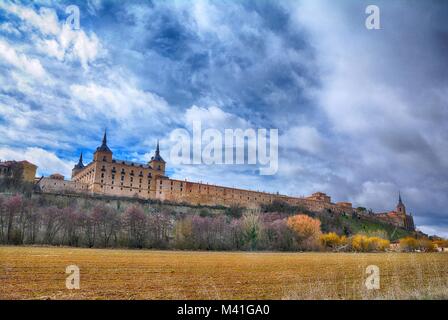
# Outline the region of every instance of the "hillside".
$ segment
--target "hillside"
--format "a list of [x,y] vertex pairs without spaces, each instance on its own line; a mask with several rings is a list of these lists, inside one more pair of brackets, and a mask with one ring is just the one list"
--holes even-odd
[[300,245],[287,223],[287,217],[301,213],[319,219],[323,233],[334,232],[340,235],[350,236],[358,233],[393,240],[410,235],[406,230],[383,223],[365,215],[327,212],[314,212],[301,208],[278,202],[257,210],[249,210],[239,207],[233,208],[197,206],[128,198],[115,198],[99,196],[61,195],[25,192],[4,194],[0,194],[0,242],[4,244],[43,244],[88,247],[117,247],[203,250],[260,250],[289,251],[315,249]]

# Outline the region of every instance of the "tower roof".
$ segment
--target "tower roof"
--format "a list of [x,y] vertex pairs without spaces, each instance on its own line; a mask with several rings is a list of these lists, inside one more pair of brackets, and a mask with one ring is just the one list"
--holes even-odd
[[96,150],[97,153],[99,151],[104,152],[108,152],[112,153],[112,152],[107,145],[107,137],[106,130],[105,130],[101,146],[99,146]]
[[73,167],[76,169],[81,169],[85,167],[83,163],[83,156],[81,151],[78,163]]
[[154,161],[165,162],[161,156],[160,155],[159,140],[157,140],[157,144],[155,154],[152,158],[151,156],[151,161]]
[[401,192],[399,192],[398,206],[399,205],[403,205],[402,199],[401,196]]

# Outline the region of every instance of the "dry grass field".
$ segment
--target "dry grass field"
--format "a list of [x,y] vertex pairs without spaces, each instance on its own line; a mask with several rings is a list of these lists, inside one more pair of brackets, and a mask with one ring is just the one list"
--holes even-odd
[[[448,254],[441,253],[427,254],[384,253],[372,254],[338,253],[262,253],[216,252],[147,251],[39,247],[0,247],[0,299],[448,299]],[[366,277],[365,268],[373,264],[381,269],[381,290],[367,290],[364,284]],[[65,286],[65,267],[74,264],[79,266],[81,274],[80,290],[68,290]]]

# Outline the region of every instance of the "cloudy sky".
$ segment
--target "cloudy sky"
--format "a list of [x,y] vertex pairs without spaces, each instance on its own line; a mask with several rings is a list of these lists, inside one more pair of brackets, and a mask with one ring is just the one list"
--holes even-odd
[[[14,2],[0,0],[0,159],[27,159],[39,165],[38,174],[43,175],[58,172],[68,176],[81,150],[87,163],[92,159],[92,151],[99,145],[104,128],[108,128],[109,145],[118,159],[146,162],[154,151],[156,141],[160,138],[162,155],[168,162],[168,173],[172,177],[293,195],[307,195],[316,191],[326,192],[336,201],[347,201],[379,211],[391,209],[395,206],[399,189],[420,230],[448,236],[448,33],[448,4],[443,1],[266,1],[99,1],[34,1]],[[220,130],[227,128],[275,128],[279,130],[279,170],[275,176],[260,176],[255,165],[170,165],[169,156],[173,130],[180,128],[190,129],[192,120],[201,120],[203,126]],[[374,3],[380,8],[381,30],[366,30],[366,6]],[[66,24],[66,7],[74,4],[80,8],[80,30],[74,30]]]

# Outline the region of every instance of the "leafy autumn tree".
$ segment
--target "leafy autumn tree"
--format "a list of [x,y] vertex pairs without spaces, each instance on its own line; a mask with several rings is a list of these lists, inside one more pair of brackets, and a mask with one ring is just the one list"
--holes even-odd
[[408,252],[417,250],[419,247],[418,240],[414,238],[410,237],[406,237],[399,240],[401,250],[404,251]]
[[352,250],[360,252],[365,252],[369,251],[369,244],[368,237],[364,235],[360,234],[356,234],[355,236],[351,237],[351,246]]
[[341,240],[339,236],[335,233],[333,232],[329,232],[331,233],[323,234],[320,237],[321,244],[325,247],[332,248],[330,249],[335,249],[341,244]]
[[436,246],[432,241],[426,238],[424,238],[418,240],[418,246],[421,251],[426,252],[435,252],[437,251]]
[[287,223],[288,227],[294,231],[300,247],[305,250],[310,250],[318,248],[319,244],[319,239],[321,235],[321,224],[320,220],[312,218],[306,215],[300,214],[298,215],[292,216],[287,219]]
[[368,243],[368,250],[371,251],[384,251],[389,248],[390,244],[390,241],[382,238],[376,237],[370,237],[367,239]]

